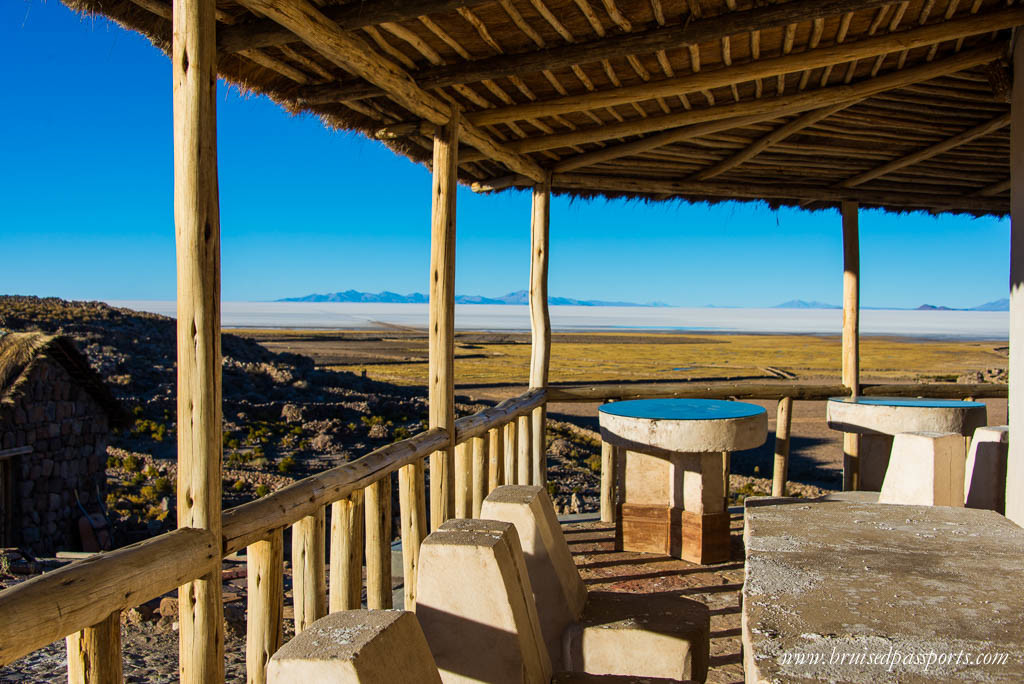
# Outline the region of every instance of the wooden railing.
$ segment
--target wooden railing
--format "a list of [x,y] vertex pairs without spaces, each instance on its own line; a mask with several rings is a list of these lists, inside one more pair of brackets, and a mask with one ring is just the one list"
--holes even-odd
[[[224,512],[220,548],[209,530],[181,529],[47,573],[0,593],[0,666],[67,636],[70,682],[119,681],[121,665],[119,630],[120,613],[209,573],[224,556],[246,548],[248,574],[247,681],[262,683],[270,656],[280,647],[282,640],[284,528],[292,526],[293,603],[297,633],[329,611],[360,607],[362,600],[362,567],[365,554],[367,605],[371,608],[391,608],[391,474],[399,472],[400,535],[403,541],[405,604],[414,607],[418,545],[407,542],[426,537],[425,459],[433,452],[449,447],[450,436],[442,429],[433,429],[376,450],[356,460],[298,481],[269,495]],[[485,494],[501,484],[531,484],[544,452],[531,437],[534,413],[545,404],[545,390],[538,388],[455,422],[456,459],[451,493],[455,518],[478,514]],[[330,596],[328,601],[326,576],[326,507],[331,505],[330,542]]]
[[[354,461],[300,480],[279,491],[224,512],[220,549],[211,532],[185,528],[49,572],[0,593],[0,665],[7,664],[66,635],[70,682],[114,681],[120,676],[121,656],[118,628],[120,612],[166,593],[211,571],[223,556],[245,549],[248,569],[247,680],[263,683],[268,660],[282,643],[284,528],[292,527],[293,603],[297,633],[327,612],[359,607],[362,603],[364,556],[366,569],[366,604],[372,608],[391,608],[391,475],[398,472],[400,534],[403,544],[405,606],[414,607],[419,542],[426,536],[426,458],[450,444],[446,430],[432,429],[373,451]],[[455,461],[449,510],[457,517],[477,516],[484,496],[500,484],[543,484],[544,440],[533,438],[537,418],[550,402],[583,402],[666,397],[779,400],[775,481],[784,490],[792,400],[821,400],[850,393],[840,386],[785,383],[727,384],[668,383],[561,387],[533,390],[455,422]],[[1006,384],[863,385],[862,395],[940,398],[1007,397]],[[611,521],[615,452],[605,445],[602,464],[602,517]],[[330,537],[330,584],[328,597],[326,544]],[[331,507],[329,528],[326,519],[327,506]]]

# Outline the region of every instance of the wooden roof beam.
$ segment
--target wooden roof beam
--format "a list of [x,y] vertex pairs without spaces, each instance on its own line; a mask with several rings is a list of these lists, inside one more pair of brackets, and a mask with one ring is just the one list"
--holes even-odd
[[844,187],[854,187],[883,176],[902,168],[907,167],[936,156],[976,139],[990,134],[1010,124],[1010,113],[1005,113],[986,122],[945,140],[914,153],[888,163],[843,181],[840,185]]
[[559,163],[562,171],[580,167],[580,161],[588,164],[629,155],[670,144],[689,137],[686,126],[735,117],[762,115],[766,118],[776,118],[864,98],[874,94],[971,68],[1001,57],[1007,47],[1000,43],[956,54],[950,57],[848,85],[832,86],[802,93],[753,100],[584,129],[566,133],[529,138],[508,143],[509,149],[522,153],[553,149],[660,131],[657,135],[568,158]]
[[[441,13],[484,4],[493,0],[364,0],[344,5],[322,8],[323,15],[332,21],[344,32],[389,22],[401,22],[434,13]],[[280,45],[301,41],[293,32],[270,19],[259,19],[254,21],[218,28],[218,51],[232,53],[247,49]]]
[[1005,192],[1011,188],[1011,179],[1006,179],[981,189],[977,193],[977,195],[985,197],[991,197]]
[[742,164],[760,153],[803,129],[807,128],[841,110],[851,106],[861,100],[853,100],[826,107],[808,112],[761,138],[748,147],[703,171],[693,176],[693,180],[708,180]]
[[[315,50],[336,65],[361,77],[383,89],[392,100],[416,116],[436,125],[445,125],[451,117],[450,105],[420,88],[403,68],[378,54],[362,39],[341,29],[308,0],[241,0],[241,4],[275,21],[293,33]],[[487,134],[471,123],[460,119],[459,138],[488,157],[503,164],[512,170],[540,182],[546,178],[546,173],[536,162],[497,143]]]
[[[418,71],[413,75],[422,88],[428,89],[462,83],[470,83],[525,73],[556,69],[638,54],[652,54],[660,50],[717,41],[721,38],[754,30],[787,25],[795,21],[806,21],[889,4],[893,0],[793,0],[784,3],[692,21],[683,24],[661,27],[525,53],[498,56]],[[382,94],[359,83],[350,82],[333,86],[310,87],[302,91],[302,99],[312,104],[319,104],[371,97]]]
[[750,62],[743,65],[698,72],[675,78],[512,106],[485,110],[468,115],[468,119],[479,126],[600,108],[663,97],[676,96],[753,80],[839,64],[935,44],[965,36],[976,35],[1024,24],[1024,7],[1015,7],[851,42],[837,44],[775,58]]

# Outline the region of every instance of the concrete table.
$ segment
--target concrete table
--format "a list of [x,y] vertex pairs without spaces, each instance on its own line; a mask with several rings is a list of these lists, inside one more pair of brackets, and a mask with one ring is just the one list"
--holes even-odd
[[768,416],[762,407],[740,402],[692,399],[657,399],[615,402],[600,407],[599,417],[602,439],[625,452],[625,468],[619,483],[622,489],[616,517],[616,543],[619,550],[662,553],[700,564],[722,562],[729,559],[729,516],[725,509],[722,453],[754,448],[766,441]]
[[1024,530],[994,511],[941,507],[757,498],[745,502],[745,580],[742,605],[742,642],[746,684],[766,682],[860,682],[866,684],[928,682],[1024,682],[1024,630],[1020,629],[1024,606]]
[[833,397],[827,403],[827,420],[830,428],[848,433],[861,434],[859,453],[859,490],[880,491],[888,464],[895,434],[906,432],[950,432],[970,437],[976,428],[987,425],[986,407],[984,403],[953,400],[913,399],[876,397]]

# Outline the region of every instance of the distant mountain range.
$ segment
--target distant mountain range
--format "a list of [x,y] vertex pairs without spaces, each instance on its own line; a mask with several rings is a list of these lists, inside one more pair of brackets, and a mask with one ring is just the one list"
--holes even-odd
[[[355,290],[341,292],[320,294],[312,294],[300,297],[286,298],[276,300],[282,302],[356,302],[379,303],[429,303],[427,295],[420,293],[401,294],[385,291],[378,293],[368,293]],[[514,305],[527,305],[529,301],[528,290],[520,290],[495,298],[473,295],[455,295],[455,304]],[[566,305],[578,306],[667,307],[666,303],[658,302],[644,304],[629,302],[616,302],[596,300],[582,300],[560,297],[549,297],[549,305],[555,306]]]
[[[929,311],[1009,311],[1009,300],[1005,298],[968,308],[957,308],[927,304],[921,305],[912,310]],[[792,300],[777,305],[772,308],[799,309],[841,309],[841,306],[814,301]],[[865,309],[879,309],[884,307],[861,307]]]

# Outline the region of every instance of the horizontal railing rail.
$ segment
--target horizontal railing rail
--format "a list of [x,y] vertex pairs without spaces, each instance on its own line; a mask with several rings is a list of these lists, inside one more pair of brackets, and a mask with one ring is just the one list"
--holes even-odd
[[455,421],[456,433],[456,443],[462,443],[469,439],[480,436],[495,426],[502,425],[519,416],[524,415],[546,402],[546,390],[538,388],[530,390],[519,396],[504,401],[492,407],[472,415],[461,418]]
[[220,550],[213,534],[206,530],[184,528],[107,553],[103,553],[44,574],[0,592],[0,665],[5,665],[68,635],[102,622],[112,614],[151,600],[209,572],[211,566],[220,561]]
[[[826,400],[831,397],[851,395],[850,389],[842,385],[824,385],[781,381],[777,383],[725,383],[707,384],[694,382],[563,386],[547,387],[546,403],[590,402],[650,398],[687,398],[776,400],[786,396],[796,400]],[[987,383],[968,384],[960,383],[918,383],[914,384],[862,384],[860,394],[864,396],[918,397],[929,398],[1004,398],[1008,396],[1007,384]]]

